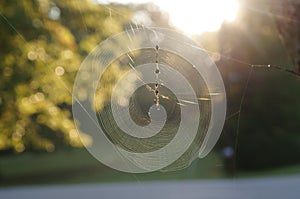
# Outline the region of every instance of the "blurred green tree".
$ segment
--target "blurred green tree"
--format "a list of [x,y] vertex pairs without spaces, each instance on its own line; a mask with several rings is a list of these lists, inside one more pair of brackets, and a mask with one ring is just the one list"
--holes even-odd
[[[72,102],[72,88],[75,75],[84,57],[99,43],[108,36],[121,32],[124,27],[128,26],[131,13],[126,7],[118,5],[112,5],[125,15],[119,16],[104,6],[97,5],[88,0],[62,1],[56,0],[18,1],[2,0],[0,4],[0,85],[0,150],[12,150],[16,152],[22,152],[26,150],[45,150],[49,152],[55,150],[56,145],[63,144],[78,146],[82,145],[75,128],[70,110]],[[87,134],[84,141],[89,141]]]
[[[299,163],[300,146],[299,121],[300,118],[299,93],[300,86],[298,77],[267,67],[267,64],[281,66],[293,71],[293,61],[289,59],[285,50],[279,38],[276,25],[271,15],[267,15],[265,11],[269,9],[269,1],[253,0],[243,1],[244,8],[241,12],[239,20],[236,24],[224,24],[219,33],[219,46],[222,56],[218,64],[222,72],[226,86],[228,102],[228,115],[241,112],[240,118],[234,117],[227,120],[219,145],[236,147],[236,166],[241,169],[246,169],[250,170],[259,169],[263,169]],[[240,111],[241,100],[250,70],[254,70],[253,71],[245,97],[243,105]],[[265,64],[265,68],[255,68],[251,69],[251,64]],[[234,58],[244,61],[241,62],[234,60]],[[238,121],[240,121],[239,130],[237,125]]]

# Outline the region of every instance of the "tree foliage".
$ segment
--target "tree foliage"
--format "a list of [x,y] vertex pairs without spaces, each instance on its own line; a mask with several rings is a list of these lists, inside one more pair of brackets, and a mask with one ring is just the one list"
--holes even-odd
[[[53,151],[56,145],[62,143],[74,146],[81,146],[72,118],[70,110],[72,102],[72,87],[76,72],[85,56],[99,43],[108,36],[120,32],[128,23],[131,13],[126,7],[114,5],[129,18],[113,14],[108,8],[94,4],[90,1],[52,1],[48,0],[30,1],[13,1],[7,0],[0,3],[0,75],[0,150],[10,149],[18,152],[22,152],[27,149]],[[89,141],[88,135],[84,137]]]
[[[228,103],[228,114],[229,118],[226,123],[221,140],[221,145],[226,146],[231,146],[236,149],[236,163],[238,168],[251,170],[258,169],[262,169],[292,164],[299,163],[300,145],[300,136],[299,131],[300,127],[299,118],[300,120],[299,92],[300,86],[298,77],[267,66],[280,66],[287,69],[294,70],[293,61],[289,58],[285,48],[278,34],[277,27],[272,16],[260,11],[264,11],[268,10],[270,5],[269,1],[252,0],[250,1],[244,1],[244,9],[237,24],[225,24],[219,33],[219,41],[220,51],[223,56],[218,64],[222,72],[226,87]],[[251,64],[262,64],[266,67],[255,68],[251,68]],[[245,90],[251,69],[252,73],[248,82],[247,90]],[[243,95],[245,101],[241,101]],[[286,19],[285,24],[290,22]],[[234,117],[229,116],[235,113]],[[226,59],[229,57],[234,59]]]

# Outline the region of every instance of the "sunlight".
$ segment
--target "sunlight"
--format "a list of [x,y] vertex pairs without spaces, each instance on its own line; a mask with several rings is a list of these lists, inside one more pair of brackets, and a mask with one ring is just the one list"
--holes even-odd
[[196,34],[202,34],[200,33],[215,31],[219,29],[224,21],[230,22],[235,19],[239,9],[239,5],[237,0],[201,0],[197,1],[193,0],[186,0],[181,3],[170,3],[170,1],[158,1],[156,2],[161,8],[169,13],[172,24],[187,33]]
[[[171,24],[175,26],[179,29],[186,33],[193,34],[201,34],[207,32],[217,31],[221,26],[224,21],[229,22],[234,21],[236,17],[239,10],[239,5],[238,0],[190,0],[180,1],[158,0],[151,0],[153,1],[145,0],[112,0],[106,2],[130,3],[143,3],[152,2],[168,13],[170,17]],[[98,0],[98,2],[105,3],[103,0]]]

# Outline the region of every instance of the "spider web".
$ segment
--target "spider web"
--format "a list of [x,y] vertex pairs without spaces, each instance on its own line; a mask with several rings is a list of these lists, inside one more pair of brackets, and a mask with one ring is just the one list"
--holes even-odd
[[[88,148],[89,152],[102,162],[116,169],[129,172],[148,172],[157,170],[168,171],[181,169],[186,167],[199,155],[203,157],[211,150],[221,132],[225,116],[225,90],[220,76],[215,65],[205,52],[197,48],[189,48],[193,41],[178,33],[164,29],[143,28],[127,31],[106,40],[91,52],[82,64],[75,81],[73,93],[75,97],[80,96],[80,87],[97,83],[98,88],[91,88],[89,96],[93,93],[99,94],[99,98],[95,100],[91,98],[87,101],[95,101],[101,108],[96,108],[100,125],[91,128],[103,130],[105,137],[98,135],[96,130],[90,134],[95,142],[101,142]],[[89,129],[93,124],[81,117],[83,112],[76,103],[73,107],[74,118],[79,118],[82,130]],[[101,153],[107,149],[101,147],[107,146],[106,137],[113,145],[114,155]],[[139,168],[127,168],[120,166],[118,159],[122,159]],[[85,100],[79,102],[88,113],[93,117],[90,106]],[[89,74],[90,78],[81,78],[85,72]],[[102,93],[108,93],[108,97],[104,98],[104,104]]]
[[[180,110],[182,106],[193,106],[193,108],[199,107],[203,114],[200,121],[197,135],[187,150],[172,164],[161,169],[161,171],[166,171],[179,170],[186,167],[198,156],[199,150],[208,129],[211,112],[210,96],[207,88],[202,78],[191,64],[181,57],[173,53],[167,51],[161,50],[159,55],[160,64],[164,64],[170,66],[184,76],[192,87],[199,100],[199,104],[189,100],[189,92],[181,93],[184,98],[178,98],[166,86],[160,85],[160,105],[165,109],[167,117],[164,126],[158,133],[153,136],[145,138],[140,138],[128,134],[128,132],[136,132],[135,135],[138,136],[144,132],[139,128],[135,129],[135,125],[127,125],[127,132],[122,131],[118,126],[115,120],[123,121],[124,114],[119,110],[113,115],[111,108],[111,99],[108,98],[107,103],[101,111],[98,107],[98,118],[106,134],[115,145],[131,152],[140,153],[155,151],[162,148],[169,143],[175,137],[178,130],[181,119],[181,112]],[[152,122],[149,114],[149,110],[153,104],[155,83],[151,84],[146,84],[138,88],[130,98],[129,105],[129,111],[131,119],[139,126],[147,126]],[[105,81],[106,77],[110,76],[109,68],[117,62],[122,69],[128,71],[132,69],[129,65],[135,66],[139,66],[145,63],[153,63],[155,59],[155,49],[143,49],[136,52],[131,52],[130,59],[126,54],[119,58],[107,68],[107,71],[103,73],[102,77],[99,83],[100,87],[96,91],[102,93],[101,88],[108,86]],[[171,76],[175,85],[181,85],[180,78]],[[186,135],[184,136],[189,136],[190,129],[185,129]],[[154,163],[149,159],[146,164],[150,165]],[[163,72],[167,74],[171,70],[167,68]],[[157,124],[151,127],[151,130],[157,129]],[[173,158],[170,156],[165,156],[165,162],[169,158]],[[136,81],[143,81],[141,78]],[[161,78],[160,82],[165,82]]]

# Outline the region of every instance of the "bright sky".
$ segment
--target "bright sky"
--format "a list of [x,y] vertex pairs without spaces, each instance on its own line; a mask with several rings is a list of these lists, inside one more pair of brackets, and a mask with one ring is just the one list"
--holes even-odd
[[183,1],[161,0],[110,0],[105,2],[131,3],[141,3],[152,2],[158,6],[163,10],[169,13],[170,18],[172,24],[183,31],[187,33],[194,34],[200,34],[204,32],[209,32],[218,30],[224,21],[228,21],[229,22],[235,20],[237,14],[239,9],[239,5],[237,0],[185,0]]

